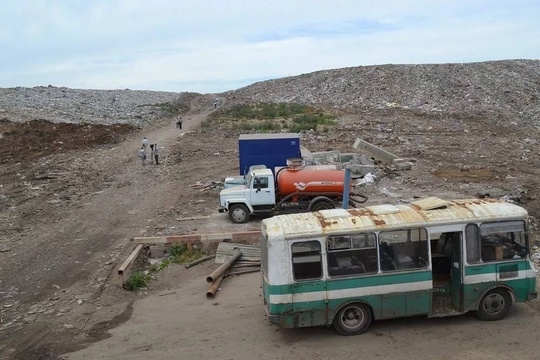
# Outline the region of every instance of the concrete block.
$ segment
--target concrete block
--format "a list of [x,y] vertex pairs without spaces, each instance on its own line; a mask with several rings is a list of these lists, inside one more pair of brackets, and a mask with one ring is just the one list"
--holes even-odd
[[164,257],[165,251],[165,246],[164,244],[161,244],[157,245],[150,245],[149,248],[149,257],[153,259],[161,258]]
[[363,176],[370,172],[374,173],[377,169],[378,168],[374,165],[356,165],[353,164],[349,165],[349,169],[350,168],[352,173],[356,175],[360,175]]
[[397,156],[383,149],[361,139],[357,138],[353,146],[356,149],[367,153],[371,155],[375,158],[387,164],[391,164],[394,159],[398,158]]

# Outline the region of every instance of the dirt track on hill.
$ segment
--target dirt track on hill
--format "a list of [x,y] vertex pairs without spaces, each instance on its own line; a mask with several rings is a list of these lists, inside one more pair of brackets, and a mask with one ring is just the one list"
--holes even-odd
[[[18,222],[9,234],[4,234],[9,251],[1,253],[0,280],[1,317],[0,332],[0,354],[19,359],[48,358],[103,337],[107,329],[129,318],[129,306],[138,296],[117,288],[114,272],[119,264],[132,249],[129,239],[133,237],[180,231],[164,224],[191,210],[179,188],[203,179],[218,168],[195,174],[190,168],[185,172],[183,157],[190,157],[182,149],[182,143],[213,109],[213,97],[201,97],[192,101],[192,110],[183,115],[183,130],[176,129],[175,119],[166,119],[141,132],[127,136],[123,142],[49,156],[34,163],[24,163],[10,174],[21,177],[26,184],[19,192],[19,204],[28,203],[28,211],[17,206],[17,213],[6,211],[7,221]],[[144,135],[162,149],[160,164],[142,166],[136,155]],[[29,188],[34,194],[25,193]],[[78,330],[89,330],[88,334]]]

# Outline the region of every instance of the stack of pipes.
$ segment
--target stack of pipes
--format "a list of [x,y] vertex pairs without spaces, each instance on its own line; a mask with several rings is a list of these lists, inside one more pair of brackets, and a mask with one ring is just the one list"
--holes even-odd
[[258,272],[260,271],[260,268],[261,262],[257,260],[239,260],[238,262],[231,266],[227,272],[225,273],[225,277],[226,277],[234,275],[238,275],[247,273]]
[[206,294],[207,299],[213,299],[224,277],[226,271],[231,267],[233,263],[241,257],[242,253],[239,249],[235,249],[232,255],[219,267],[206,278],[207,282],[211,284]]

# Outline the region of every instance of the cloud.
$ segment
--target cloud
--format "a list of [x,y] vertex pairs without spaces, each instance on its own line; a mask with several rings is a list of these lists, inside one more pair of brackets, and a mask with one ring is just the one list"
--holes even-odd
[[0,17],[0,45],[5,51],[0,52],[0,86],[21,86],[52,85],[82,88],[123,88],[180,91],[219,92],[246,85],[253,81],[300,74],[319,70],[371,64],[464,62],[516,58],[538,58],[540,54],[540,30],[536,19],[540,6],[536,1],[436,1],[421,0],[399,1],[368,1],[338,0],[288,1],[276,0],[244,1],[190,0],[176,1],[158,0],[153,2],[120,0],[98,1],[45,0],[31,3],[7,0]]

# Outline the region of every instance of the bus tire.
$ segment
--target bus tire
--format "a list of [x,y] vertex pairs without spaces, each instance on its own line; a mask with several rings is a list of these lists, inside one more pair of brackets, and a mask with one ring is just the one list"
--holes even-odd
[[367,331],[373,319],[371,308],[365,304],[359,303],[351,303],[353,304],[348,304],[341,308],[334,319],[333,324],[336,330],[341,334],[347,336],[362,334]]
[[317,197],[312,200],[311,201],[308,207],[308,211],[313,212],[315,212],[321,210],[331,209],[335,209],[335,205],[329,198],[325,197]]
[[229,210],[229,216],[230,220],[234,223],[244,223],[248,222],[249,218],[250,215],[249,210],[244,204],[232,204]]
[[497,289],[490,291],[483,296],[476,311],[476,314],[478,318],[484,321],[496,321],[505,318],[508,314],[512,305],[512,299],[510,293],[505,289]]

